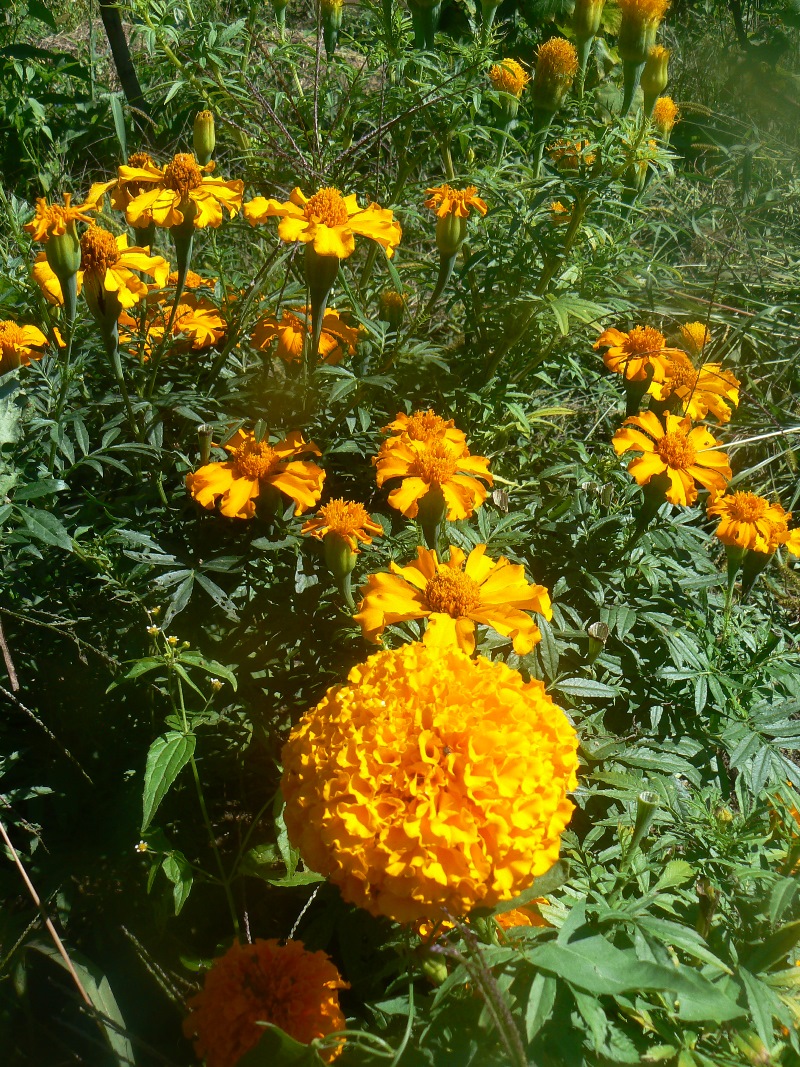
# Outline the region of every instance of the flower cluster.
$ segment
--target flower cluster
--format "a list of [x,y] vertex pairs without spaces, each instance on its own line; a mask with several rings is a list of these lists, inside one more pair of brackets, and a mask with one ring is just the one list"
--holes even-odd
[[537,680],[527,682],[503,663],[471,658],[457,648],[431,648],[415,643],[377,653],[350,671],[347,685],[330,689],[319,705],[304,716],[284,746],[282,784],[287,830],[307,866],[338,884],[344,900],[402,922],[463,915],[479,904],[486,906],[514,897],[553,865],[558,855],[560,837],[574,809],[566,794],[576,786],[577,738],[574,729]]

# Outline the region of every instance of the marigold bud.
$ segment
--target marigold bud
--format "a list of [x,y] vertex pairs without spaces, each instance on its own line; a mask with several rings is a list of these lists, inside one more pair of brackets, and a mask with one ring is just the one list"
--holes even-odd
[[578,40],[592,38],[597,35],[600,26],[605,0],[576,0],[572,16],[572,28]]
[[193,131],[193,143],[194,153],[199,164],[203,166],[210,162],[216,145],[215,132],[215,123],[213,113],[207,109],[197,113],[194,120]]
[[547,112],[554,113],[559,110],[579,68],[577,52],[574,46],[564,38],[555,37],[540,46],[537,58],[537,63],[531,92],[534,108]]
[[209,424],[202,424],[197,427],[197,432],[200,455],[200,464],[204,465],[208,463],[211,451],[213,435],[213,427]]
[[393,290],[385,290],[379,296],[379,318],[388,323],[393,329],[398,329],[402,323],[405,314],[407,301],[405,295]]
[[438,250],[443,257],[449,257],[457,254],[466,237],[468,220],[466,217],[461,217],[453,213],[449,213],[437,220],[436,233],[436,239]]
[[54,273],[60,281],[76,275],[81,263],[81,247],[74,223],[70,221],[64,234],[51,236],[45,245],[45,252],[48,264]]
[[669,78],[668,69],[670,50],[660,45],[656,45],[650,51],[643,70],[640,83],[644,96],[644,111],[647,118],[651,115],[655,104],[659,96],[667,86]]
[[338,43],[338,38],[342,23],[343,11],[343,0],[321,0],[320,6],[324,43],[328,59],[335,53]]
[[656,33],[669,5],[669,0],[620,0],[622,16],[617,43],[618,52],[623,61],[629,61],[638,64],[643,64],[655,42]]

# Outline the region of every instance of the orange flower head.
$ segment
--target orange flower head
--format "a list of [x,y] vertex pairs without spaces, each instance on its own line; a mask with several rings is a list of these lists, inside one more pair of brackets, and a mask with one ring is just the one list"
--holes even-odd
[[33,360],[39,360],[43,354],[41,349],[48,345],[47,337],[35,326],[22,326],[11,320],[0,321],[0,374],[4,374],[11,370],[27,365]]
[[530,76],[520,63],[511,58],[505,58],[490,68],[489,76],[492,86],[495,90],[507,93],[519,99],[530,80]]
[[463,190],[454,189],[448,183],[444,185],[427,189],[425,206],[435,211],[438,219],[442,219],[449,215],[464,219],[469,218],[471,208],[477,211],[481,216],[485,216],[488,210],[486,203],[477,195],[478,191],[476,186],[469,186]]
[[116,185],[121,194],[115,206],[125,209],[127,221],[130,225],[141,228],[153,222],[161,227],[172,228],[181,225],[188,217],[194,228],[218,227],[223,219],[223,208],[231,218],[241,209],[244,186],[242,180],[225,181],[213,176],[215,164],[210,162],[201,167],[192,153],[177,153],[164,168],[156,165],[147,157],[119,168]]
[[117,263],[120,255],[114,235],[108,231],[96,225],[92,225],[84,233],[81,238],[81,270],[91,272],[104,279],[107,270]]
[[680,332],[683,340],[692,354],[697,356],[701,355],[703,350],[711,341],[711,334],[705,323],[699,322],[693,322],[680,326]]
[[535,107],[548,112],[555,112],[560,108],[564,98],[571,86],[579,67],[577,52],[573,44],[564,38],[555,37],[543,43],[539,48],[532,89],[532,98]]
[[645,411],[641,415],[628,417],[611,441],[618,456],[627,451],[640,452],[640,456],[633,459],[628,466],[629,472],[639,485],[646,485],[655,476],[666,475],[667,486],[665,496],[670,503],[682,506],[691,506],[697,498],[696,482],[712,493],[723,492],[732,475],[727,456],[724,452],[715,450],[722,443],[715,440],[708,430],[699,426],[692,428],[691,420],[666,413],[664,426],[653,411]]
[[636,326],[630,332],[625,333],[615,328],[610,328],[604,331],[595,343],[594,348],[607,348],[603,358],[607,368],[613,372],[622,374],[629,380],[640,381],[646,379],[648,366],[653,365],[654,357],[661,355],[677,356],[686,355],[679,350],[665,347],[665,336],[654,328],[647,326]]
[[571,210],[564,205],[561,201],[553,201],[550,205],[550,220],[553,225],[564,225],[569,223],[572,214]]
[[64,193],[63,197],[64,205],[50,204],[43,197],[36,200],[35,216],[22,228],[31,235],[33,240],[39,242],[46,242],[52,237],[62,236],[69,231],[73,231],[76,220],[90,223],[93,219],[86,213],[95,210],[94,205],[85,203],[79,206],[72,206],[70,193]]
[[456,445],[442,436],[429,441],[414,441],[404,435],[384,442],[376,460],[376,477],[379,487],[392,478],[403,478],[403,483],[389,494],[388,503],[411,519],[418,515],[419,501],[433,488],[441,493],[447,506],[448,521],[469,517],[485,500],[487,492],[477,479],[481,479],[492,485],[492,477],[488,470],[488,459],[471,455],[465,445]]
[[[288,363],[301,361],[305,340],[311,336],[310,308],[305,307],[282,310],[280,320],[275,316],[266,316],[257,323],[251,335],[251,344],[264,352],[277,337],[276,355]],[[354,354],[359,338],[358,329],[347,326],[333,308],[328,308],[323,319],[319,345],[319,360],[329,364],[339,364],[346,354]]]
[[[88,296],[95,304],[106,293],[115,294],[121,308],[128,308],[149,296],[149,288],[139,275],[144,272],[154,278],[156,286],[160,288],[165,284],[169,275],[169,264],[161,256],[151,256],[146,248],[128,247],[127,235],[116,236],[93,223],[86,230],[80,239],[81,257],[80,267]],[[120,308],[112,303],[111,309],[117,315]]]
[[697,370],[688,355],[678,350],[674,351],[667,350],[664,354],[660,354],[652,358],[655,372],[647,391],[661,402],[676,398],[680,403],[683,414],[694,420],[704,419],[710,411],[721,422],[729,422],[732,412],[732,406],[738,406],[740,383],[729,370],[723,370],[719,363],[705,363]]
[[[202,990],[186,1002],[189,1013],[183,1024],[184,1034],[193,1041],[196,1054],[209,1067],[235,1067],[246,1053],[258,1044],[264,1033],[261,1023],[273,1023],[303,1045],[323,1039],[345,1028],[345,1019],[338,1002],[338,990],[349,988],[325,952],[309,952],[300,941],[257,940],[251,944],[234,944],[225,954],[214,961],[205,976]],[[324,1062],[329,1063],[340,1053],[343,1043],[341,1039],[318,1048]]]
[[718,495],[712,499],[707,508],[709,516],[719,517],[720,521],[715,533],[723,544],[771,555],[781,545],[787,545],[789,551],[798,554],[793,548],[792,534],[787,528],[792,516],[790,512],[785,512],[781,505],[749,492],[738,491],[727,495]]
[[530,905],[499,913],[494,916],[495,921],[502,930],[507,931],[517,927],[547,927],[551,925],[542,917],[537,905],[548,904],[547,898],[535,898]]
[[279,490],[295,502],[295,516],[318,504],[326,472],[312,462],[301,461],[294,458],[306,454],[321,455],[316,445],[305,441],[299,432],[294,431],[276,445],[256,440],[253,434],[239,430],[225,447],[230,454],[229,461],[206,464],[186,477],[187,489],[197,502],[211,510],[219,503],[220,513],[228,517],[252,519],[256,511],[256,501],[261,493],[270,489]]
[[321,508],[315,517],[304,524],[300,533],[311,535],[322,541],[328,534],[333,534],[346,541],[353,552],[358,552],[358,542],[371,545],[373,536],[380,536],[384,533],[382,526],[371,519],[363,504],[349,501],[340,498],[332,500]]
[[383,428],[383,432],[390,432],[394,436],[386,442],[387,446],[405,436],[412,441],[427,443],[443,438],[455,446],[460,447],[465,446],[466,440],[465,434],[456,428],[453,420],[445,420],[431,409],[414,411],[410,416],[399,412],[394,420]]
[[554,864],[573,806],[566,794],[576,786],[577,737],[573,727],[537,679],[526,682],[503,662],[471,658],[457,648],[414,643],[377,653],[351,670],[346,685],[332,687],[317,707],[307,712],[292,732],[282,752],[284,815],[289,837],[307,865],[338,886],[344,900],[399,922],[452,918],[515,897]]
[[383,572],[370,575],[364,588],[360,611],[354,618],[361,626],[365,639],[379,643],[386,626],[413,619],[428,619],[423,642],[432,647],[456,645],[469,654],[474,653],[476,622],[487,626],[512,641],[515,652],[521,655],[528,654],[541,639],[540,629],[527,612],[536,612],[548,620],[552,618],[551,600],[544,586],[528,584],[523,566],[513,564],[503,557],[494,562],[485,555],[487,545],[479,545],[466,557],[463,551],[451,545],[448,561],[439,561],[436,551],[418,547],[416,560],[403,568],[390,562],[390,573]]
[[681,115],[677,106],[670,96],[660,96],[654,106],[652,116],[652,123],[663,138],[667,138],[676,124],[680,121]]

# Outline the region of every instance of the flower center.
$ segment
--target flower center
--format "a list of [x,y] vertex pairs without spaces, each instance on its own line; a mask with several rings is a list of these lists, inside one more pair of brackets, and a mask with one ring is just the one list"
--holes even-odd
[[16,323],[10,320],[0,321],[0,351],[12,350],[22,345],[22,330]]
[[425,442],[431,441],[441,436],[447,430],[447,422],[430,409],[426,411],[418,411],[409,417],[405,432],[410,439]]
[[95,274],[101,278],[105,278],[107,270],[119,260],[119,252],[114,236],[108,231],[93,224],[85,232],[80,239],[81,251],[81,269],[85,272],[89,272]]
[[310,197],[304,208],[305,218],[311,222],[321,223],[331,228],[345,225],[349,219],[346,203],[341,193],[336,188],[323,188]]
[[252,479],[261,479],[272,473],[279,464],[280,460],[275,451],[266,441],[257,441],[253,439],[249,439],[232,454],[232,459],[236,472],[240,475]]
[[686,356],[672,356],[669,363],[667,377],[670,390],[674,391],[679,388],[685,386],[692,390],[696,387],[698,375],[691,361]]
[[705,346],[710,340],[710,332],[703,323],[698,322],[694,322],[680,326],[681,335],[688,346],[696,353],[700,353]]
[[129,156],[128,161],[128,166],[136,168],[143,168],[153,163],[150,156],[147,152],[136,152]]
[[728,513],[733,520],[741,522],[753,523],[764,517],[768,509],[768,502],[755,494],[747,492],[736,492],[730,498],[728,505]]
[[355,502],[348,502],[342,499],[334,499],[320,509],[319,516],[329,528],[333,532],[343,535],[350,535],[363,528],[369,517],[363,504]]
[[480,588],[475,581],[463,573],[444,568],[438,571],[427,583],[424,593],[424,597],[431,611],[447,614],[454,618],[466,617],[480,605]]
[[663,462],[673,469],[686,469],[695,462],[696,452],[685,434],[679,431],[667,432],[662,439],[658,442],[657,451]]
[[427,444],[421,452],[417,453],[410,467],[410,474],[420,478],[429,484],[441,485],[449,481],[455,473],[458,467],[458,456],[441,440],[434,440]]
[[636,326],[629,332],[623,346],[626,353],[631,356],[640,356],[656,354],[663,349],[665,342],[663,334],[651,327]]
[[165,188],[174,190],[184,197],[192,190],[202,186],[202,173],[192,153],[180,153],[175,155],[165,169],[163,183]]

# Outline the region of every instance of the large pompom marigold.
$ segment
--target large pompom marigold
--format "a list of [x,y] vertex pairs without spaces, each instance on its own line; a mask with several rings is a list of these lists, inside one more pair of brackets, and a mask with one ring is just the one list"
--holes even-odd
[[558,859],[560,837],[574,809],[566,794],[576,786],[577,735],[563,711],[554,704],[539,680],[526,681],[503,663],[470,657],[456,648],[429,648],[418,642],[375,654],[350,672],[347,685],[330,689],[319,705],[304,716],[284,746],[282,787],[288,833],[307,866],[331,879],[347,901],[400,922],[452,917],[517,896]]
[[[258,1044],[265,1031],[259,1022],[270,1022],[304,1045],[345,1028],[345,1020],[338,1003],[338,990],[348,987],[324,952],[310,952],[298,941],[257,940],[252,944],[235,944],[221,957],[215,960],[205,977],[203,989],[188,1001],[189,1014],[183,1025],[186,1036],[193,1039],[196,1053],[205,1060],[206,1067],[235,1067],[243,1055]],[[331,1062],[341,1049],[341,1045],[319,1050],[325,1062]]]

